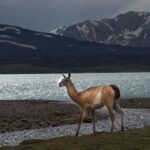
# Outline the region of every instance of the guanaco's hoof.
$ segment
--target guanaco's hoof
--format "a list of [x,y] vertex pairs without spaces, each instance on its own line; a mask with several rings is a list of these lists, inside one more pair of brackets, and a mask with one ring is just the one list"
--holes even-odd
[[75,136],[78,136],[78,133],[76,133]]
[[121,131],[124,131],[124,127],[121,127]]

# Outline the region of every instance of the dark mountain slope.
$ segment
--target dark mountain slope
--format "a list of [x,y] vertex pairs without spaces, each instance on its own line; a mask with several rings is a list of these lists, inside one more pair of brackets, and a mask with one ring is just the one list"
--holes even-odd
[[76,40],[69,38],[64,37],[53,34],[38,32],[25,29],[18,27],[7,25],[0,25],[0,73],[43,73],[68,72],[108,72],[145,71],[150,71],[150,52],[149,48],[133,47],[126,47],[114,45],[108,45],[91,42],[85,42]]

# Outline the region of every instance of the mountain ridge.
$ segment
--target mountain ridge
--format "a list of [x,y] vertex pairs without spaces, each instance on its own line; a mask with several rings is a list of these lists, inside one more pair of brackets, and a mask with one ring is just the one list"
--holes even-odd
[[149,48],[123,46],[97,43],[95,42],[83,41],[57,35],[49,33],[45,33],[26,29],[15,26],[8,25],[4,25],[0,24],[0,73],[53,73],[76,72],[121,72],[146,71],[150,71],[150,53]]
[[108,44],[116,44],[124,46],[135,46],[150,47],[150,41],[149,43],[150,37],[150,12],[139,12],[129,11],[129,12],[122,14],[119,15],[113,18],[107,19],[103,19],[99,21],[89,20],[84,21],[64,28],[59,28],[59,30],[55,29],[55,32],[53,31],[55,34],[80,40],[85,41],[91,41]]

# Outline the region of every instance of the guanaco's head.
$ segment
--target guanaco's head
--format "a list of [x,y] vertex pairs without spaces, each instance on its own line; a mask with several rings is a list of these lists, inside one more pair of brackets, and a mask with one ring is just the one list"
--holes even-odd
[[66,86],[68,86],[66,85],[70,83],[70,81],[71,73],[68,73],[68,77],[66,77],[63,73],[63,78],[59,83],[59,87]]

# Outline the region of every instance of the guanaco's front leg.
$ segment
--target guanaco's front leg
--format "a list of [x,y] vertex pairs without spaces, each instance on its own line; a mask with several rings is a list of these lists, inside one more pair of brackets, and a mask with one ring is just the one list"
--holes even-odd
[[84,119],[86,114],[86,110],[81,110],[80,115],[80,117],[78,127],[76,134],[76,136],[78,136],[81,125]]

